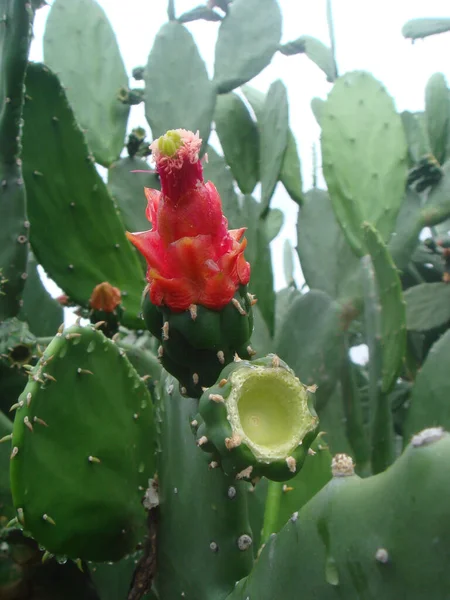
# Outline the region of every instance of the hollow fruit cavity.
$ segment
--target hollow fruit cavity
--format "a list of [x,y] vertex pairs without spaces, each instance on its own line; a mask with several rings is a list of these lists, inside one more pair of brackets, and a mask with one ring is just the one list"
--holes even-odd
[[313,429],[317,421],[317,417],[311,413],[308,407],[307,393],[304,387],[292,373],[284,369],[275,369],[264,367],[253,367],[248,369],[241,369],[233,375],[233,388],[227,403],[230,419],[233,429],[251,448],[258,459],[269,461],[285,457],[292,450],[300,444],[306,433]]

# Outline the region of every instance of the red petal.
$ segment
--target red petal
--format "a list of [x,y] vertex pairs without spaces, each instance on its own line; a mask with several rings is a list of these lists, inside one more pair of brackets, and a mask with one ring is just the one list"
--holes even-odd
[[126,235],[130,242],[139,250],[146,260],[150,268],[154,268],[162,271],[165,267],[165,257],[164,252],[158,232],[152,230],[152,231],[133,233],[126,232]]
[[198,303],[210,309],[217,309],[222,307],[228,303],[234,295],[236,288],[236,286],[232,279],[222,272],[221,272],[204,282],[203,290],[199,299]]
[[196,292],[197,291],[190,280],[186,278],[171,279],[167,279],[157,275],[150,284],[150,298],[153,303],[158,305],[165,304],[175,310],[187,310],[191,304],[195,304],[198,298]]
[[146,216],[148,220],[152,223],[152,227],[155,231],[157,228],[157,212],[161,194],[158,190],[153,189],[149,188],[144,188],[144,192],[148,203],[146,210]]

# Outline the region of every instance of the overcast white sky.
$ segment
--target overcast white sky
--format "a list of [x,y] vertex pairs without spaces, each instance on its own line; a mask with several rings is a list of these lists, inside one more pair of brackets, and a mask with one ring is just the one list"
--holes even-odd
[[[450,77],[450,33],[434,36],[413,44],[401,36],[401,28],[407,20],[418,17],[450,17],[450,5],[448,0],[381,0],[374,2],[363,0],[335,0],[333,4],[338,68],[340,73],[356,69],[370,70],[385,86],[396,102],[398,110],[421,110],[424,104],[424,88],[430,75],[439,71]],[[273,80],[281,78],[286,85],[290,102],[290,121],[301,155],[305,191],[312,185],[312,146],[319,141],[319,130],[310,108],[310,101],[315,96],[325,98],[331,87],[320,70],[303,55],[288,57],[276,54],[271,65],[252,82],[256,86],[265,92]],[[156,33],[167,18],[165,0],[97,0],[105,11],[116,33],[127,70],[130,74],[133,67],[145,64]],[[326,1],[279,0],[284,20],[282,41],[286,42],[304,34],[312,35],[329,44],[326,16]],[[296,207],[279,185],[272,205],[283,209],[286,215],[285,227],[273,246],[275,258],[275,280],[278,290],[285,285],[281,261],[283,242],[287,236],[295,244]],[[218,27],[215,23],[198,22],[187,25],[194,35],[211,76],[213,68],[214,45]],[[42,60],[42,39],[49,8],[38,10],[35,22],[35,39],[32,46],[31,60]],[[201,0],[175,0],[177,15],[199,4]],[[138,107],[130,126],[145,124],[142,107]]]

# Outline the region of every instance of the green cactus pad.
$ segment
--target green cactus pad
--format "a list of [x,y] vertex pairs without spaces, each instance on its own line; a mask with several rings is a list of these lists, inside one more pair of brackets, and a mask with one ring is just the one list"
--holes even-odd
[[416,378],[411,397],[411,404],[406,419],[404,431],[405,445],[414,433],[423,428],[440,425],[450,429],[450,406],[449,402],[450,386],[450,380],[448,376],[448,370],[450,346],[450,331],[448,330],[433,345],[421,369]]
[[400,280],[391,256],[380,235],[371,225],[364,223],[363,228],[365,243],[371,257],[376,278],[381,309],[381,329],[383,353],[382,366],[382,392],[390,391],[401,366],[405,351],[406,339],[406,319],[405,302],[403,298]]
[[40,544],[53,554],[96,561],[117,560],[132,550],[140,539],[145,522],[145,512],[141,502],[149,477],[153,476],[155,441],[151,400],[145,384],[136,373],[123,352],[94,327],[80,327],[76,325],[57,334],[47,348],[36,366],[30,373],[30,380],[19,399],[14,423],[11,458],[11,488],[18,519]]
[[423,112],[417,112],[403,111],[401,114],[402,121],[408,146],[410,165],[413,164],[418,163],[423,156],[431,153],[431,149],[426,130],[426,126]]
[[384,241],[388,240],[394,228],[403,197],[407,172],[407,147],[401,119],[397,113],[392,99],[380,83],[369,73],[356,71],[345,74],[336,81],[325,105],[321,119],[322,133],[321,137],[323,169],[333,207],[337,218],[354,252],[360,256],[364,253],[364,238],[361,228],[363,221],[368,221],[378,229]]
[[124,324],[136,327],[143,326],[139,317],[141,291],[145,277],[136,252],[126,238],[124,227],[104,182],[97,171],[81,130],[75,122],[73,113],[57,77],[42,64],[29,64],[26,77],[27,97],[24,108],[23,165],[28,197],[28,214],[31,225],[31,243],[37,259],[49,275],[75,303],[87,306],[94,287],[100,283],[107,281],[121,290],[123,307],[125,307]]
[[240,208],[237,194],[235,190],[235,183],[231,172],[226,163],[224,158],[216,152],[212,146],[208,145],[207,148],[208,161],[203,163],[203,168],[204,180],[213,182],[220,195],[222,203],[222,209],[228,221],[228,225],[230,229],[236,229],[242,226],[242,221]]
[[144,187],[155,189],[160,189],[159,179],[156,173],[151,172],[145,173],[132,171],[150,171],[149,164],[143,159],[136,157],[125,157],[113,163],[108,170],[108,188],[113,199],[117,204],[121,214],[124,225],[127,231],[133,232],[144,231],[150,228],[149,222],[145,215],[145,209],[147,202],[144,193]]
[[20,156],[21,124],[24,93],[24,80],[27,63],[33,17],[31,6],[26,0],[0,0],[0,74],[0,210],[0,320],[17,316],[20,309],[20,298],[25,283],[28,246],[28,224],[26,218],[26,195],[23,180]]
[[[300,167],[300,160],[295,139],[291,129],[288,129],[287,141],[281,166],[279,173],[279,178],[288,193],[294,201],[301,205],[303,203],[302,182]],[[250,104],[256,116],[259,129],[261,128],[261,121],[263,117],[263,108],[265,103],[266,95],[259,90],[248,85],[244,85],[241,90]],[[270,154],[270,147],[267,154]],[[268,141],[270,145],[270,137]],[[266,157],[269,161],[269,156]]]
[[289,129],[288,132],[287,143],[282,163],[279,177],[290,197],[302,207],[304,200],[300,159],[296,141],[291,129]]
[[160,440],[161,453],[158,467],[160,510],[158,529],[156,590],[160,599],[212,600],[224,599],[233,589],[236,582],[250,572],[253,562],[252,532],[248,521],[247,504],[247,483],[225,476],[222,470],[212,464],[209,456],[197,447],[191,428],[198,404],[195,399],[180,397],[176,380],[164,373],[161,383],[161,396],[159,404]]
[[261,217],[261,204],[256,201],[252,196],[245,196],[243,203],[240,226],[247,227],[245,236],[248,242],[245,252],[245,256],[251,266],[251,273],[250,288],[252,292],[258,300],[258,307],[265,321],[271,335],[274,335],[275,308],[275,302],[274,281],[270,247],[268,239],[266,226],[270,212],[264,221]]
[[406,598],[410,600],[422,600],[429,597],[443,599],[447,597],[450,584],[450,573],[448,567],[448,549],[450,545],[450,508],[447,500],[450,493],[450,479],[445,475],[450,457],[450,436],[439,428],[432,428],[417,434],[401,457],[387,471],[364,480],[353,474],[351,458],[338,454],[333,461],[333,479],[299,511],[294,513],[285,527],[267,542],[250,576],[236,587],[226,600],[274,600],[282,589],[282,600],[292,600],[316,598],[322,600],[376,598],[387,600]]
[[119,157],[124,144],[129,110],[129,106],[120,102],[118,98],[120,88],[128,88],[128,78],[114,32],[103,10],[95,0],[58,0],[53,3],[48,18],[44,38],[44,52],[45,64],[57,73],[67,90],[67,96],[73,108],[78,122],[85,131],[89,146],[97,162],[107,167]]
[[258,75],[271,61],[280,41],[282,21],[280,8],[276,0],[234,0],[227,15],[223,20],[220,26],[215,51],[214,80],[220,93],[227,93]]
[[159,350],[159,357],[164,368],[176,377],[187,395],[198,398],[202,392],[202,387],[208,387],[214,383],[225,365],[231,362],[236,353],[245,358],[250,357],[253,351],[249,347],[253,324],[251,297],[247,292],[246,286],[240,286],[231,302],[220,311],[211,310],[199,305],[183,312],[174,312],[166,306],[156,306],[151,303],[147,293],[145,293],[143,303],[143,316],[148,329],[161,343]]
[[406,304],[406,316],[407,326],[409,330],[418,331],[424,331],[443,326],[450,321],[450,287],[447,283],[441,282],[424,283],[411,287],[405,292],[404,296]]
[[[9,480],[10,446],[6,441],[1,443],[0,444],[0,530],[9,520],[13,518],[15,512],[13,508],[13,504],[11,494]],[[6,438],[12,434],[12,423],[0,410],[0,439]]]
[[305,201],[299,213],[297,227],[298,239],[297,250],[305,279],[310,289],[318,289],[324,291],[332,298],[343,300],[358,296],[360,292],[360,285],[359,280],[360,272],[358,261],[351,249],[335,217],[328,193],[318,188],[313,188],[305,194]]
[[261,184],[261,209],[262,215],[266,214],[277,183],[280,177],[283,161],[287,147],[289,128],[289,117],[287,91],[281,80],[276,80],[270,87],[263,105],[259,122],[260,132],[260,162]]
[[318,39],[308,35],[303,35],[296,39],[280,46],[280,52],[288,56],[298,54],[304,54],[320,68],[326,74],[327,81],[331,83],[336,80],[337,75],[336,70],[336,64],[334,58],[332,49]]
[[450,110],[449,91],[445,77],[442,73],[435,73],[430,78],[427,83],[425,91],[425,116],[427,131],[432,153],[440,165],[446,160],[448,138],[450,133]]
[[275,355],[269,355],[251,362],[239,360],[227,366],[222,372],[217,383],[205,391],[200,400],[199,411],[205,426],[200,428],[197,435],[199,445],[206,450],[216,453],[225,472],[238,478],[253,479],[263,475],[270,479],[282,481],[292,478],[300,471],[311,444],[318,432],[318,418],[312,406],[312,397],[309,390],[300,381],[289,367]]
[[251,194],[259,179],[259,136],[257,127],[243,101],[237,94],[221,94],[217,98],[214,120],[216,125],[216,130],[228,164],[243,194]]
[[404,37],[413,39],[411,40],[419,39],[445,32],[450,31],[450,18],[418,18],[407,21],[402,29],[402,33]]
[[164,134],[169,130],[181,128],[193,131],[199,131],[205,149],[209,137],[216,99],[215,89],[208,77],[207,71],[191,33],[180,23],[172,21],[162,27],[155,38],[145,72],[145,82],[146,86],[145,103],[146,116],[152,130],[154,140]]
[[[38,265],[36,259],[30,251],[28,258],[27,275],[25,288],[23,294],[23,304],[19,314],[19,318],[28,323],[30,329],[34,335],[39,337],[54,336],[64,319],[64,314],[63,307],[54,299],[50,295],[47,291],[42,282],[38,270]],[[35,309],[39,307],[38,311]]]
[[280,308],[281,314],[274,345],[276,353],[291,366],[295,372],[306,385],[317,385],[316,402],[318,410],[322,408],[335,388],[341,366],[344,350],[343,346],[344,338],[343,330],[342,307],[325,293],[318,290],[312,290],[304,295],[294,294],[284,313]]
[[22,392],[27,382],[27,374],[24,367],[36,361],[33,355],[36,349],[36,339],[30,332],[27,324],[16,318],[13,318],[0,322],[0,409],[7,413],[12,405],[17,402],[18,397]]

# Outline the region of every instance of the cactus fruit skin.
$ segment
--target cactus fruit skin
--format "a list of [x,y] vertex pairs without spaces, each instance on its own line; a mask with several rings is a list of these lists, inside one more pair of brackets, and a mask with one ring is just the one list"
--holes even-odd
[[[289,522],[278,535],[271,537],[262,552],[250,576],[240,584],[227,600],[242,600],[254,598],[261,600],[273,600],[281,588],[284,600],[297,600],[300,596],[319,600],[372,598],[421,600],[430,596],[437,599],[447,598],[450,581],[448,566],[448,550],[450,543],[450,511],[447,499],[450,492],[450,480],[442,476],[450,457],[450,436],[439,428],[432,428],[417,434],[403,454],[388,470],[378,475],[364,479],[352,474],[351,461],[344,455],[337,455],[334,460],[334,478],[297,513],[293,514]],[[435,499],[432,511],[429,506],[430,497]]]
[[252,297],[248,294],[246,286],[240,286],[232,300],[221,311],[215,311],[197,304],[184,312],[174,312],[169,307],[153,305],[145,292],[143,303],[143,315],[147,328],[161,343],[159,350],[159,358],[165,369],[177,377],[186,394],[192,397],[200,397],[203,387],[208,387],[214,384],[224,366],[232,361],[236,352],[240,357],[249,358],[253,351],[249,345],[253,326]]
[[0,266],[0,320],[17,316],[19,312],[21,294],[25,283],[28,247],[28,224],[26,218],[26,196],[21,167],[21,124],[24,95],[24,81],[32,30],[33,12],[28,0],[0,0],[0,71],[2,75],[0,83]]
[[28,384],[19,399],[14,422],[11,457],[11,490],[19,521],[50,553],[100,562],[119,559],[132,550],[140,539],[145,522],[145,513],[141,500],[154,471],[155,438],[151,400],[145,384],[136,373],[123,352],[94,327],[74,326],[58,334],[48,346],[34,369],[30,371]]
[[253,480],[261,476],[277,481],[285,481],[295,476],[300,470],[307,456],[309,448],[318,433],[318,418],[313,408],[311,391],[303,385],[288,366],[275,355],[269,355],[251,362],[238,359],[223,370],[216,384],[204,392],[199,402],[200,426],[197,432],[197,442],[202,449],[213,454],[213,459],[219,462],[225,473],[238,479]]

